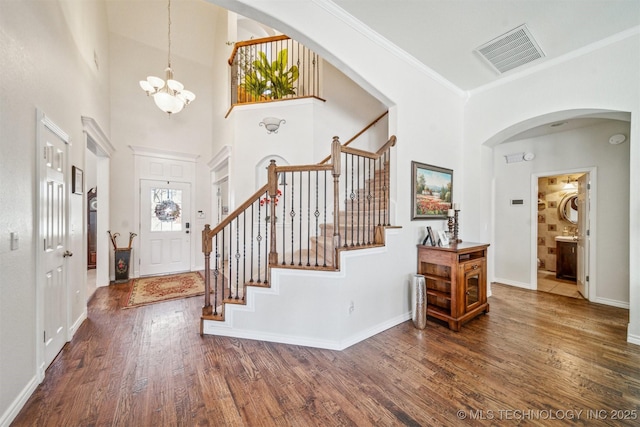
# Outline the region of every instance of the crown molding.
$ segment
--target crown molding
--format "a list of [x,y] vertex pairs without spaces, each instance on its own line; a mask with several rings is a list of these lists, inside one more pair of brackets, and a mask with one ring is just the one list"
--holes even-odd
[[165,159],[179,160],[184,161],[195,162],[201,155],[196,154],[176,152],[168,150],[161,149],[150,147],[138,146],[130,145],[129,148],[133,151],[134,155],[141,156],[153,157]]
[[464,97],[466,92],[458,87],[438,73],[378,33],[330,0],[309,0],[313,3],[343,22],[350,27],[375,43],[379,46],[405,62],[416,68],[433,80],[439,83],[459,96]]

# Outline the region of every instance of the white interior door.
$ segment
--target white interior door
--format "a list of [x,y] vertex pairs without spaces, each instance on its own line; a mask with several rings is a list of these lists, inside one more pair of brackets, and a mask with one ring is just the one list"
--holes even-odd
[[66,200],[65,174],[70,167],[67,163],[67,142],[63,139],[49,127],[42,126],[39,136],[39,145],[42,150],[39,165],[41,171],[40,186],[40,236],[42,240],[39,244],[41,267],[38,272],[43,289],[44,368],[48,367],[64,345],[66,341],[68,299],[67,294],[67,282],[66,257],[73,255],[65,248],[68,241],[68,218]]
[[583,297],[589,299],[589,288],[587,280],[589,268],[589,211],[590,207],[589,198],[589,174],[587,173],[578,178],[578,222],[577,263],[577,284],[578,290]]
[[149,180],[140,180],[140,187],[140,272],[140,276],[166,274],[186,271],[190,271],[190,237],[191,233],[190,212],[190,183]]

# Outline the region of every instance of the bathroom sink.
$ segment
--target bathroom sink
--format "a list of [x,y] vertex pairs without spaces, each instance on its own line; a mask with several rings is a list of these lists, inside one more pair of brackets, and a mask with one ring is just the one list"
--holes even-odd
[[570,242],[574,242],[578,240],[578,237],[576,236],[556,236],[555,239],[557,241]]

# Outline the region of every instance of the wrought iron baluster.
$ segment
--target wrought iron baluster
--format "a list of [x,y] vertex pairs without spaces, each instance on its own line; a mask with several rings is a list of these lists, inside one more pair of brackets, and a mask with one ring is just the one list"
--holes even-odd
[[372,218],[373,213],[371,210],[371,200],[372,196],[371,191],[371,167],[372,159],[367,159],[368,167],[367,195],[367,211],[368,223],[367,232],[368,238],[367,243],[371,245]]
[[282,172],[283,174],[283,184],[284,188],[283,195],[282,221],[283,226],[282,237],[282,260],[281,264],[284,265],[286,264],[285,256],[286,252],[285,223],[286,214],[285,216],[286,211],[287,191],[286,193],[287,180],[287,176],[286,172]]
[[[354,218],[355,204],[354,206],[356,196],[354,189],[354,171],[355,173],[354,161],[355,155],[351,155],[351,191],[350,195],[351,205],[351,247],[355,246],[354,242],[355,238],[354,239],[354,234],[355,216]],[[347,233],[346,223],[345,226],[345,240]]]
[[311,223],[310,224],[311,218],[311,198],[310,200],[311,194],[311,171],[307,171],[307,181],[308,185],[307,192],[307,246],[307,266],[310,266],[310,241],[311,233],[310,229]]
[[299,238],[298,265],[302,267],[302,251],[301,253],[302,245],[302,224],[303,220],[302,216],[303,208],[302,185],[302,171],[299,171],[300,185],[299,209],[299,220],[298,218],[299,226]]
[[[357,210],[357,226],[356,230],[357,242],[357,246],[361,246],[361,245],[364,240],[363,238],[361,241],[360,234],[361,231],[360,222],[362,214],[361,210],[360,199],[361,199],[360,195],[363,190],[360,185],[360,168],[361,156],[356,156],[357,174],[356,178],[357,186],[356,184]],[[364,228],[361,229],[364,230]]]
[[259,202],[258,207],[258,220],[257,227],[258,233],[256,237],[257,243],[258,241],[257,248],[257,283],[262,283],[261,278],[261,243],[262,239],[261,232],[261,223],[262,203]]
[[[344,228],[345,230],[343,247],[347,247],[347,238],[346,233],[348,221],[348,214],[349,206],[347,198],[348,196],[348,178],[347,174],[348,162],[348,155],[349,154],[345,153],[344,165],[345,171],[344,176],[345,176],[344,180],[345,184],[345,196],[344,203],[345,207],[344,220]],[[334,233],[340,234],[341,230],[335,230]],[[338,201],[335,202],[338,203]]]
[[226,292],[226,288],[225,263],[225,243],[226,241],[225,236],[225,232],[226,228],[225,226],[222,230],[222,253],[220,263],[222,267],[221,274],[221,279],[222,299],[224,302]]
[[294,259],[293,261],[294,251],[294,224],[295,212],[294,208],[295,204],[295,175],[292,171],[291,188],[291,209],[289,214],[291,219],[291,229],[290,233],[291,237],[291,248],[290,265],[294,265]]
[[[380,184],[380,178],[377,173],[381,170],[377,166],[374,172],[374,179],[378,178],[377,179],[377,186],[375,194],[376,196],[375,200],[377,199],[378,204],[377,217],[378,217],[377,222],[378,220],[377,225],[380,226],[381,225],[380,220],[381,222],[381,215],[380,211],[381,211],[380,190],[381,185]],[[380,160],[380,158],[374,162],[379,164]]]
[[325,232],[323,233],[324,237],[323,252],[323,266],[325,267],[327,266],[326,262],[327,256],[327,235],[326,231],[327,217],[327,179],[328,179],[327,175],[328,171],[325,170],[324,173],[324,211],[323,222],[325,225]]
[[243,222],[243,253],[242,257],[243,267],[242,281],[243,285],[243,291],[242,300],[246,299],[245,298],[245,292],[244,292],[246,281],[246,262],[247,258],[246,253],[246,247],[247,243],[246,236],[246,210],[242,212]]
[[213,274],[214,276],[214,315],[218,315],[217,309],[218,305],[218,292],[219,286],[218,288],[219,265],[219,260],[218,237],[218,233],[215,236],[215,256],[214,254],[215,262],[215,266]]
[[387,154],[389,153],[389,150],[386,150],[383,156],[384,158],[384,178],[383,195],[383,199],[385,204],[384,209],[383,225],[389,225],[388,220],[388,212],[389,208],[388,197],[388,187],[389,183]]
[[316,170],[315,199],[315,209],[314,213],[315,221],[315,266],[318,267],[318,256],[319,232],[319,219],[320,213],[318,208],[319,186],[319,174]]
[[236,219],[236,251],[235,255],[236,261],[236,281],[235,298],[239,300],[239,272],[240,270],[239,266],[241,256],[240,251],[239,237],[240,235],[239,216]]
[[254,282],[253,272],[254,268],[254,211],[255,203],[254,203],[252,204],[251,205],[251,228],[250,239],[251,243],[250,248],[250,268],[250,283]]
[[[265,221],[265,230],[264,261],[264,279],[263,283],[266,284],[268,283],[268,277],[269,259],[268,255],[269,249],[269,222]],[[270,214],[270,209],[267,201],[265,204],[266,211],[265,216],[265,220],[267,215]],[[270,195],[266,191],[265,198],[266,200],[270,200]],[[271,220],[275,220],[272,217]]]

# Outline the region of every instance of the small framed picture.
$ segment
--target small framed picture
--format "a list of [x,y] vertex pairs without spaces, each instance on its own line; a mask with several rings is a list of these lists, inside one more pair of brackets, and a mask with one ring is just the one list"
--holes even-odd
[[72,165],[72,194],[83,194],[83,170]]
[[441,246],[445,246],[449,245],[449,240],[447,234],[444,230],[439,230],[438,232],[439,242]]
[[437,240],[436,235],[432,227],[428,226],[426,227],[427,231],[426,235],[422,243],[422,245],[427,245],[428,242],[431,241],[431,246],[437,246]]

